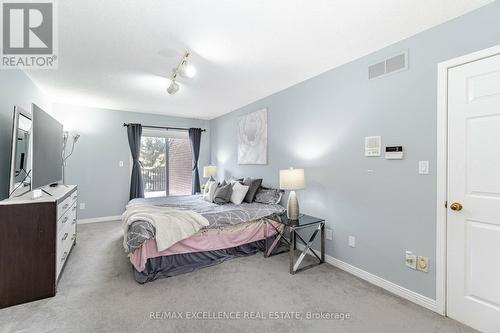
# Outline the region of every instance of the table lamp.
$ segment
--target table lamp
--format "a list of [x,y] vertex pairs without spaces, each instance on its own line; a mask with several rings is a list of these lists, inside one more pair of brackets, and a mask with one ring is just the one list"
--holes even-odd
[[304,169],[297,169],[289,168],[291,169],[280,170],[280,189],[286,190],[290,190],[287,205],[287,217],[291,220],[298,220],[299,216],[299,206],[297,196],[294,190],[305,189],[305,184]]
[[217,170],[216,166],[205,166],[203,169],[203,176],[204,178],[208,178],[210,177],[209,181],[215,181],[214,176],[217,176]]

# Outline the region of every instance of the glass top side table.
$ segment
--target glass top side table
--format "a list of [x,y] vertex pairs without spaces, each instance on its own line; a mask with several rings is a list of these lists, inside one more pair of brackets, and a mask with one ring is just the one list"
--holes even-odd
[[[279,230],[273,223],[269,224],[277,231],[277,236],[269,248],[266,234],[266,244],[265,257],[269,257],[276,254],[283,253],[283,251],[276,253],[272,253],[276,247],[282,240],[289,245],[289,256],[290,264],[289,268],[290,274],[294,274],[303,270],[316,266],[325,262],[325,219],[314,217],[309,215],[301,214],[298,220],[289,220],[285,214],[279,216],[278,220],[283,226],[283,230]],[[309,251],[317,258],[318,262],[301,268],[298,268]],[[319,256],[311,246],[319,232],[321,236],[321,246],[320,253]],[[297,231],[306,228],[314,228],[314,231],[307,242]],[[297,240],[301,242],[304,246],[304,248],[296,261],[295,259],[295,251],[297,248]],[[286,236],[287,231],[289,232],[290,236]]]

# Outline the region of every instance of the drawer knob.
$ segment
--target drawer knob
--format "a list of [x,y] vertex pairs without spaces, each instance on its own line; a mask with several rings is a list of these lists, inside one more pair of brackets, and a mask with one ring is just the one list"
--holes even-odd
[[76,224],[77,221],[75,217],[72,222],[73,225]]
[[72,238],[71,239],[73,242],[76,238],[76,234],[73,234]]
[[76,209],[76,204],[72,209],[72,211],[75,211]]
[[66,240],[68,236],[68,232],[67,234],[66,232],[62,238],[62,241]]
[[65,204],[64,206],[63,204],[63,209],[64,209],[68,208],[69,204]]
[[62,223],[66,223],[68,220],[68,216],[67,216],[63,219]]
[[61,261],[65,261],[67,257],[68,253],[69,252],[65,251],[61,259]]

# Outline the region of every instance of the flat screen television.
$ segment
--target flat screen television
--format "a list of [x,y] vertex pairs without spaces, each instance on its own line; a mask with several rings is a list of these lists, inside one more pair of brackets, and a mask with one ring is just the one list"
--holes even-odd
[[32,137],[32,160],[31,187],[34,189],[44,186],[61,182],[63,177],[63,159],[62,155],[63,151],[63,125],[56,120],[36,105],[32,103],[32,124],[33,128]]

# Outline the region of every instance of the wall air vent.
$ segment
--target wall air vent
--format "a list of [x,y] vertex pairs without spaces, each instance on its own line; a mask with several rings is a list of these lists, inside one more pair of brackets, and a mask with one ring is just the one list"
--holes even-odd
[[368,78],[371,79],[382,77],[387,75],[408,69],[408,51],[403,52],[403,53],[393,56],[382,61],[374,64],[368,67]]

